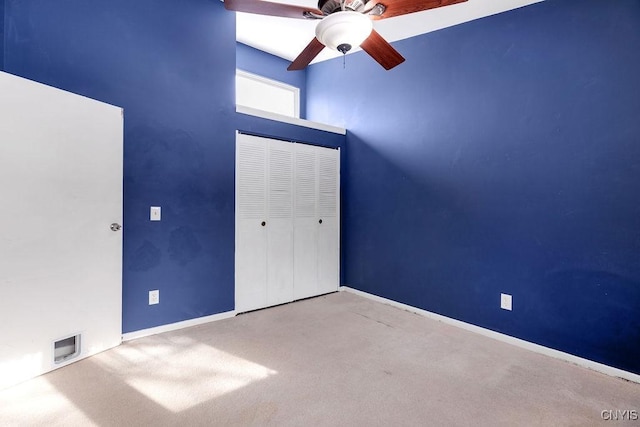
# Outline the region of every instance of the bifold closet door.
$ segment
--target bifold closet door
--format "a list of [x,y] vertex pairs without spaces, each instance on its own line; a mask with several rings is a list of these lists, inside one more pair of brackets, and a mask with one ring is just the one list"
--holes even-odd
[[260,140],[237,134],[236,151],[236,227],[235,268],[235,306],[237,311],[241,312],[256,309],[266,306],[267,296],[267,257],[266,206],[267,145]]
[[237,311],[242,312],[288,302],[293,300],[293,144],[238,133],[236,141],[236,214],[235,303]]
[[339,189],[340,167],[339,150],[319,149],[317,158],[318,173],[318,294],[338,291],[339,281],[340,257],[340,193]]
[[294,295],[295,299],[307,298],[318,294],[318,227],[319,223],[318,212],[318,181],[317,148],[309,145],[296,144],[295,151],[295,190],[294,251]]
[[292,301],[294,284],[293,267],[293,236],[294,232],[293,215],[293,150],[294,144],[275,140],[268,140],[267,177],[268,181],[267,190],[267,295],[267,307]]
[[299,299],[336,291],[339,285],[339,174],[339,150],[300,144],[295,144],[295,184],[294,257],[294,298]]
[[235,256],[236,311],[242,312],[284,303],[299,299],[336,291],[339,284],[339,150],[281,141],[238,133],[236,141],[236,252]]

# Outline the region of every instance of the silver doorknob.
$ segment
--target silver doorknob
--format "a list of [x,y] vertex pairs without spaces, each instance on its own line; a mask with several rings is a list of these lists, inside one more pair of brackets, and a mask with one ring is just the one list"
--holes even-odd
[[120,224],[116,223],[112,223],[110,226],[110,229],[115,232],[119,231],[122,227]]

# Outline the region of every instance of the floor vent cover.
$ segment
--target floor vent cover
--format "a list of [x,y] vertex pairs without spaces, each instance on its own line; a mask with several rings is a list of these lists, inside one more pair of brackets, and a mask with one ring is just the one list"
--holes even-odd
[[72,336],[54,342],[54,363],[57,364],[63,363],[76,357],[80,354],[80,334]]

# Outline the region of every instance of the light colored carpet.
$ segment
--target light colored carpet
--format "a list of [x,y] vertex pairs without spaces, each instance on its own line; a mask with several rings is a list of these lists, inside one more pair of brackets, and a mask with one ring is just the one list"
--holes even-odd
[[627,382],[528,351],[344,292],[246,314],[230,319],[128,342],[117,348],[0,392],[0,426],[47,425],[147,426],[270,425],[299,426],[414,426],[615,425],[640,425],[638,421],[603,421],[602,410],[640,410],[640,384]]

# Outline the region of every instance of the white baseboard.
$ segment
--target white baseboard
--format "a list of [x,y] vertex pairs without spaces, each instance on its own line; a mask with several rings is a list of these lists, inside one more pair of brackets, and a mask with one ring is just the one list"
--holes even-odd
[[475,333],[531,351],[575,364],[610,376],[617,377],[634,382],[640,383],[640,375],[606,365],[533,343],[504,334],[454,319],[381,297],[351,288],[342,285],[339,290],[353,293],[375,301],[417,314],[438,321],[470,331]]
[[234,317],[236,314],[235,310],[203,317],[187,320],[165,325],[122,334],[122,341],[124,342],[161,333],[172,331],[216,321]]

